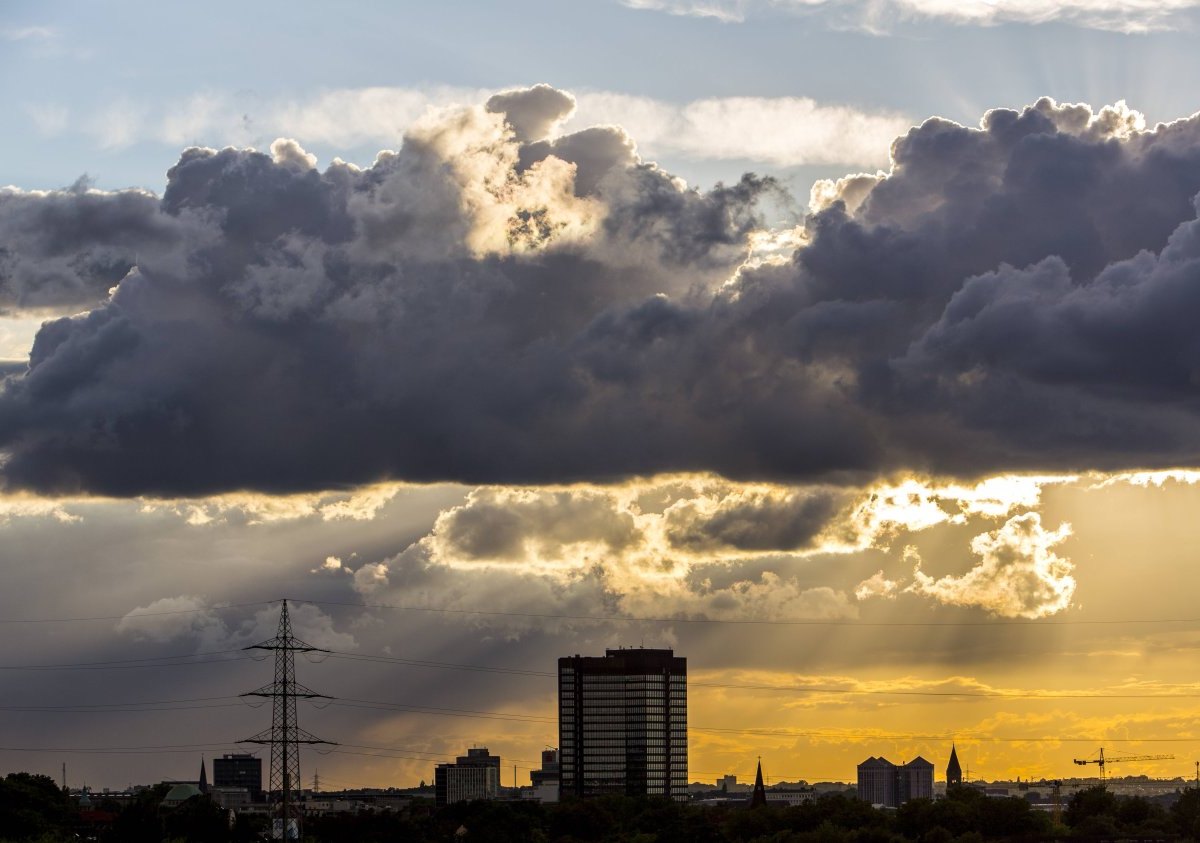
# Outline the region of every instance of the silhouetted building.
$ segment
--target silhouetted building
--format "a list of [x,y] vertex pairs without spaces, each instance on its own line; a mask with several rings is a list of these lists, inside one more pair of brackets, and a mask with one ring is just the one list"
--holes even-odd
[[961,786],[963,782],[963,773],[956,752],[956,748],[952,743],[952,750],[947,767],[946,774],[947,787]]
[[264,796],[262,788],[262,759],[250,754],[227,754],[213,760],[213,787],[226,788],[245,788],[252,801],[263,801]]
[[750,802],[750,807],[754,808],[767,805],[767,798],[762,774],[761,763],[761,759],[759,759],[757,766],[755,782]]
[[198,789],[203,794],[208,794],[209,788],[204,760],[202,757],[200,775],[198,783]]
[[898,799],[896,766],[882,757],[877,758],[872,756],[857,766],[857,778],[858,798],[871,804],[895,807]]
[[670,649],[609,649],[603,657],[565,657],[559,659],[560,790],[563,796],[589,797],[606,794],[653,795],[683,801],[688,798],[687,759],[687,695],[686,658],[676,657]]
[[870,757],[858,766],[858,798],[871,804],[894,808],[913,799],[923,798],[930,799],[933,794],[933,764],[919,756],[906,764],[896,765],[881,757]]
[[467,755],[457,757],[455,763],[439,764],[435,770],[435,802],[440,807],[458,802],[482,799],[494,799],[498,795],[500,783],[500,756],[490,754],[486,747],[468,749]]
[[531,784],[535,787],[552,781],[557,784],[560,777],[560,766],[558,758],[558,749],[546,749],[541,752],[541,769],[530,771]]
[[933,799],[933,789],[934,765],[920,756],[899,767],[899,786],[900,790],[898,804],[902,804],[914,799]]
[[192,798],[202,796],[201,792],[197,786],[191,783],[179,783],[171,787],[162,800],[161,805],[164,808],[175,808]]

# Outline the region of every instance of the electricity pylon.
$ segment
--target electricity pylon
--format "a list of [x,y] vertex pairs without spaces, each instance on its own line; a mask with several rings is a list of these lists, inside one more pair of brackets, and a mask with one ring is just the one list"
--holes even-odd
[[287,602],[283,600],[278,630],[274,638],[243,649],[273,651],[275,655],[274,682],[242,695],[272,699],[272,726],[242,742],[271,746],[269,791],[272,802],[277,805],[278,826],[272,829],[274,839],[299,839],[302,822],[302,808],[298,803],[298,790],[301,785],[299,755],[300,745],[331,744],[298,727],[297,699],[331,699],[326,695],[317,693],[295,681],[295,652],[328,652],[293,637]]

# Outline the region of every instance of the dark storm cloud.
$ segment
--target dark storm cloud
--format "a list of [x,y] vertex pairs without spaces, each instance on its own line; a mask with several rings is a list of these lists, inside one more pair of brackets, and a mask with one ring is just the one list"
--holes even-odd
[[438,534],[446,542],[446,552],[456,558],[471,560],[481,559],[523,560],[530,551],[560,554],[565,547],[580,543],[603,545],[611,552],[619,552],[643,538],[629,513],[616,510],[607,496],[593,493],[550,492],[539,494],[480,489],[472,492],[467,503],[442,515],[438,522]]
[[843,498],[838,494],[825,491],[791,491],[772,495],[739,494],[725,498],[711,512],[693,502],[686,502],[672,507],[666,514],[665,534],[672,547],[693,552],[701,552],[730,549],[745,551],[789,551],[809,547],[816,537],[830,522]]
[[[1016,468],[1195,464],[1200,448],[1195,401],[1195,195],[1200,189],[1200,117],[1141,132],[1129,112],[1039,103],[1021,112],[994,110],[976,130],[932,119],[896,142],[892,173],[827,186],[824,206],[806,221],[808,240],[788,264],[745,266],[747,235],[761,224],[754,208],[774,183],[749,176],[736,185],[698,192],[638,158],[621,129],[601,127],[551,139],[540,137],[570,110],[570,96],[540,87],[422,123],[365,171],[337,162],[321,173],[295,142],[276,142],[269,154],[243,150],[185,151],[160,204],[102,241],[134,245],[178,228],[176,247],[146,250],[110,299],[84,315],[47,324],[38,335],[27,372],[8,377],[0,402],[0,438],[7,484],[41,491],[182,494],[237,488],[280,490],[344,486],[388,477],[510,483],[606,480],[665,471],[708,470],[739,478],[816,478],[911,468],[969,473]],[[57,242],[51,225],[7,257]],[[70,202],[68,195],[30,196],[24,202]]]
[[50,192],[25,192],[9,188],[0,190],[0,314],[13,309],[77,309],[97,305],[133,266],[140,250],[149,252],[172,248],[179,242],[180,219],[163,213],[158,198],[144,191],[103,192],[90,189],[86,178],[81,178],[69,189]]

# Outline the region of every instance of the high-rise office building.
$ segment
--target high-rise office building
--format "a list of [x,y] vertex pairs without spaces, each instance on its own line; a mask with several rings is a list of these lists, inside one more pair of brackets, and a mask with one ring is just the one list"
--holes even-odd
[[219,758],[215,758],[212,763],[213,775],[212,786],[218,788],[244,788],[248,793],[251,800],[262,801],[264,797],[262,789],[262,759],[250,754],[226,754]]
[[499,794],[501,757],[491,754],[486,747],[469,748],[467,755],[457,757],[455,763],[439,764],[435,769],[435,803],[439,807],[458,802],[482,799],[494,799]]
[[671,649],[609,649],[603,657],[572,656],[559,659],[560,792],[564,798],[614,794],[659,796],[680,801],[687,800],[687,692],[686,657],[676,657]]

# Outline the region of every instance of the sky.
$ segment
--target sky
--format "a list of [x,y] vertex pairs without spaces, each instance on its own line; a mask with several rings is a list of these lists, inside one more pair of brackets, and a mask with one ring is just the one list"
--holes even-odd
[[268,683],[272,665],[242,648],[271,637],[287,597],[298,636],[329,653],[298,661],[299,681],[334,698],[301,707],[301,726],[336,745],[304,751],[301,772],[329,787],[415,785],[468,746],[487,745],[524,784],[543,747],[556,745],[555,659],[620,647],[671,647],[689,660],[690,779],[749,778],[760,756],[768,781],[849,781],[865,757],[929,758],[942,778],[952,742],[972,778],[1076,778],[1095,754],[1176,756],[1116,765],[1109,772],[1191,778],[1200,748],[1200,617],[1194,608],[1199,492],[1200,118],[1193,91],[1200,3],[1189,0],[863,0],[611,0],[441,3],[282,4],[4,3],[0,14],[0,288],[0,770],[31,770],[102,788],[196,776],[201,758],[245,749],[270,715],[239,695]]

